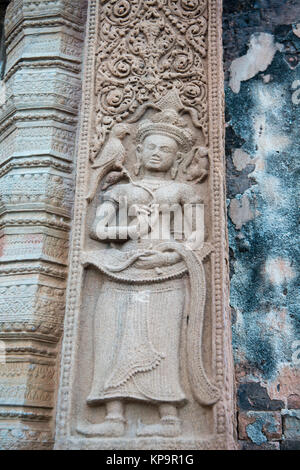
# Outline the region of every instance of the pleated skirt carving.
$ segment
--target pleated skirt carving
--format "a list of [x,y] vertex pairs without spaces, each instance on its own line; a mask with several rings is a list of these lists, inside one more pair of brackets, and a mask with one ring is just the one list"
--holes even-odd
[[186,279],[178,279],[145,285],[129,284],[118,284],[114,281],[106,279],[102,285],[94,316],[94,363],[93,380],[90,394],[87,401],[92,404],[111,399],[125,399],[142,400],[152,402],[171,402],[180,403],[186,399],[180,383],[180,341],[185,302]]

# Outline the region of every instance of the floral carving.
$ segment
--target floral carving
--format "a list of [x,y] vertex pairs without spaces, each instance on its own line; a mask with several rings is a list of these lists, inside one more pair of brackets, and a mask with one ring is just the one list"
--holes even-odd
[[194,125],[202,130],[205,144],[208,143],[206,66],[207,0],[153,0],[139,1],[116,0],[108,1],[103,0],[101,4],[96,63],[96,74],[95,93],[96,97],[94,140],[90,157],[92,162],[104,143],[108,133],[116,122],[121,122],[134,114],[138,106],[148,102],[154,104],[172,87],[177,88],[183,104],[190,109]]
[[168,0],[167,4],[173,13],[177,16],[181,18],[190,19],[194,20],[194,19],[203,14],[207,4],[207,0]]
[[139,8],[140,0],[114,0],[112,1],[102,0],[102,4],[104,4],[103,9],[103,14],[108,22],[115,25],[120,26],[126,26],[132,19],[136,14]]

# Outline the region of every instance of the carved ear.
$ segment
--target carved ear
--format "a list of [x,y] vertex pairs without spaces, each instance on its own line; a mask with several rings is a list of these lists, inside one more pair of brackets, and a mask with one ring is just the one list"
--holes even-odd
[[178,152],[176,157],[176,161],[177,165],[180,165],[182,162],[184,158],[184,154],[180,152]]

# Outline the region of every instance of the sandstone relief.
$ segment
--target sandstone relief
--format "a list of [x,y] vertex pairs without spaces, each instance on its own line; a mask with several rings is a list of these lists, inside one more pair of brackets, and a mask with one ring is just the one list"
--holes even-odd
[[143,1],[91,1],[85,65],[85,86],[78,154],[76,198],[60,390],[57,420],[56,448],[158,448],[227,448],[233,446],[231,401],[230,356],[226,303],[225,237],[223,207],[223,162],[221,158],[223,133],[222,103],[218,95],[220,83],[220,63],[217,52],[220,45],[214,32],[219,26],[220,5],[216,2],[159,0]]

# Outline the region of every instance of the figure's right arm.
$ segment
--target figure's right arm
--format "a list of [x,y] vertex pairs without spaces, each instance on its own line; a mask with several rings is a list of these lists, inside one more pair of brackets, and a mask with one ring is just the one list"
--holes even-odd
[[91,228],[90,237],[96,240],[103,241],[125,241],[131,238],[138,238],[140,235],[140,228],[138,224],[123,225],[119,225],[117,221],[118,205],[112,201],[105,201],[97,208],[96,216]]
[[122,196],[122,186],[116,185],[101,195],[100,203],[97,208],[94,221],[91,228],[90,235],[93,239],[100,241],[114,241],[118,238],[117,233],[118,229],[117,224],[117,215],[119,210],[119,206],[120,196]]
[[92,225],[90,233],[90,237],[96,240],[104,241],[107,240],[116,239],[116,220],[117,208],[115,203],[108,201],[104,201],[97,209],[96,216]]

